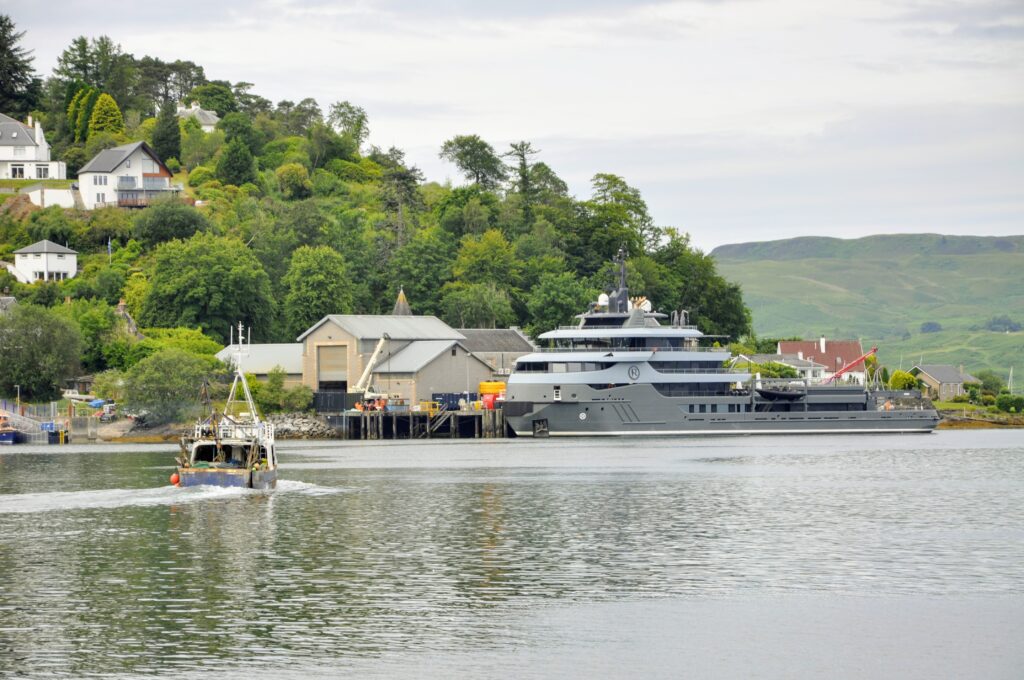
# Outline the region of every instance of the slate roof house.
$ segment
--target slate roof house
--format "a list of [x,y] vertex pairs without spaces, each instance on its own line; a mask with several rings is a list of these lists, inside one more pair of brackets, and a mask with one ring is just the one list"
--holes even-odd
[[910,373],[923,382],[926,386],[930,397],[943,401],[948,401],[955,397],[966,393],[966,385],[971,383],[980,384],[980,380],[964,372],[962,367],[958,368],[950,365],[930,365],[922,364],[911,369]]
[[179,103],[177,109],[177,117],[181,119],[194,118],[199,123],[202,130],[207,133],[213,132],[220,119],[214,111],[205,110],[199,107],[199,102],[193,101],[188,108]]
[[38,120],[34,121],[30,115],[26,124],[0,113],[0,179],[66,179],[66,165],[59,161],[50,161],[50,146],[47,142],[41,126]]
[[178,195],[183,191],[181,186],[171,186],[172,173],[147,143],[142,141],[116,147],[102,151],[78,171],[79,188],[85,208],[90,209],[111,205],[132,208],[143,208],[155,201]]
[[77,252],[71,249],[48,240],[43,240],[14,252],[15,264],[1,263],[19,282],[28,284],[37,281],[57,281],[73,278],[77,273]]
[[296,339],[303,345],[302,362],[303,382],[316,392],[344,392],[358,382],[371,356],[383,337],[382,352],[372,370],[370,383],[377,391],[388,394],[392,400],[403,400],[412,405],[431,398],[437,393],[476,392],[480,382],[491,379],[491,367],[471,353],[464,344],[466,337],[434,316],[390,315],[327,315]]
[[517,328],[503,329],[472,329],[464,328],[457,331],[465,337],[462,344],[477,357],[491,366],[494,376],[502,379],[510,374],[517,358],[529,353],[537,351],[531,340]]
[[[827,340],[823,335],[818,341],[779,341],[777,349],[778,354],[795,355],[800,359],[812,361],[823,366],[823,379],[828,379],[844,366],[860,357],[864,354],[861,342],[857,340]],[[843,375],[841,380],[865,384],[866,374],[863,363]]]

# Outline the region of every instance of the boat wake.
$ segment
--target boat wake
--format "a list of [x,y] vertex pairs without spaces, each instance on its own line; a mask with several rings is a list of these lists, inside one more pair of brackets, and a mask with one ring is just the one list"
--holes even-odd
[[297,481],[279,480],[276,491],[265,491],[237,488],[206,486],[180,488],[171,486],[137,489],[111,489],[0,495],[0,514],[19,514],[55,511],[94,509],[109,509],[134,506],[178,505],[182,504],[269,494],[299,494],[313,496],[330,495],[344,490],[336,488],[326,487]]

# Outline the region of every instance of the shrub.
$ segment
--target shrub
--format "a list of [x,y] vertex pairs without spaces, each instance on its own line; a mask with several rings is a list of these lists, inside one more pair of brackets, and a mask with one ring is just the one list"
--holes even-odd
[[210,168],[205,166],[199,166],[192,170],[188,176],[188,184],[192,187],[198,187],[206,183],[215,179],[214,171]]
[[181,165],[177,158],[171,157],[165,163],[167,167],[171,172],[176,174],[181,171]]

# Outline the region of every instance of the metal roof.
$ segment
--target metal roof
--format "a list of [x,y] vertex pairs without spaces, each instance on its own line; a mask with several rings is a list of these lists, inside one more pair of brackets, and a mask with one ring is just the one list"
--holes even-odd
[[300,341],[327,322],[333,323],[357,339],[379,339],[386,333],[392,340],[465,340],[464,336],[434,316],[353,315],[328,315],[308,329],[296,339]]
[[26,125],[4,114],[0,114],[0,146],[37,146],[34,130]]
[[419,340],[411,343],[392,356],[384,358],[374,369],[373,373],[415,373],[457,343],[451,340]]
[[[287,374],[302,374],[302,359],[303,347],[302,343],[271,343],[269,344],[254,344],[246,346],[247,355],[242,357],[241,364],[243,371],[262,375],[267,373],[279,366]],[[233,362],[237,345],[228,345],[221,350],[215,355],[219,360],[229,363]]]
[[940,383],[949,384],[957,384],[974,382],[979,384],[980,380],[968,374],[962,372],[956,367],[949,365],[919,365],[912,368],[911,372],[917,371],[925,373]]
[[14,251],[14,254],[41,254],[45,253],[56,254],[73,254],[77,255],[77,251],[71,249],[48,240],[43,240],[24,248]]
[[215,126],[221,120],[217,114],[213,111],[206,110],[198,107],[179,108],[176,115],[180,118],[187,118],[191,117],[196,119],[202,125],[208,125]]
[[531,352],[535,350],[534,345],[517,329],[464,329],[457,330],[467,338],[462,344],[472,352]]

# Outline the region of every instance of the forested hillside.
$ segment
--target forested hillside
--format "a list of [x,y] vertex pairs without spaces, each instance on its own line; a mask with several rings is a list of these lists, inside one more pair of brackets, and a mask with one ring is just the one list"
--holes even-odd
[[800,336],[861,337],[867,347],[877,343],[884,363],[897,367],[902,356],[904,367],[919,361],[963,365],[970,370],[992,369],[1006,377],[1010,366],[1024,366],[1024,236],[996,237],[948,236],[927,234],[875,236],[850,240],[815,237],[722,246],[711,253],[724,276],[739,282],[752,312],[755,331],[764,336]]
[[[127,54],[109,37],[74,39],[46,78],[35,73],[27,38],[0,14],[3,60],[14,75],[0,82],[0,111],[23,120],[29,115],[41,121],[56,158],[66,161],[70,175],[103,149],[142,139],[152,146],[186,187],[186,199],[133,211],[108,206],[91,212],[31,206],[21,195],[9,198],[0,210],[0,259],[12,261],[11,251],[45,238],[79,251],[80,275],[65,282],[22,285],[0,270],[0,291],[7,289],[23,304],[50,307],[78,329],[82,370],[128,369],[155,349],[142,350],[112,311],[122,297],[141,328],[193,328],[222,343],[234,321],[252,326],[255,341],[289,341],[326,313],[388,313],[401,286],[416,314],[436,314],[457,328],[521,325],[534,334],[568,321],[613,280],[611,259],[621,246],[628,250],[632,293],[649,297],[662,310],[686,308],[703,331],[739,337],[750,329],[739,287],[718,276],[711,258],[690,247],[687,236],[655,224],[639,191],[611,172],[595,173],[590,197],[575,198],[539,149],[525,139],[498,149],[471,132],[438,142],[438,151],[465,179],[458,187],[430,181],[396,148],[381,149],[370,143],[372,122],[360,105],[339,98],[324,109],[312,97],[272,103],[251,83],[209,79],[202,65],[186,59],[171,61]],[[204,132],[194,119],[178,120],[175,105],[195,102],[221,117],[214,132]],[[160,336],[180,349],[196,348],[195,338],[184,332]],[[0,369],[0,394],[21,379]]]

